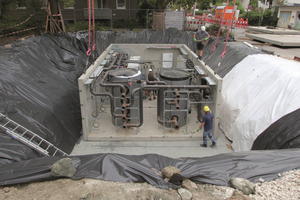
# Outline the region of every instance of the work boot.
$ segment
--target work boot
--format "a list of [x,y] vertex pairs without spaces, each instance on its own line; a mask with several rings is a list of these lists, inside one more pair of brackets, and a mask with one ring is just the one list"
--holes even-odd
[[204,144],[200,144],[201,147],[205,147],[206,149],[207,145]]
[[199,55],[198,58],[200,61],[202,58],[202,56]]
[[214,148],[216,146],[216,142],[212,142],[212,145],[210,147]]

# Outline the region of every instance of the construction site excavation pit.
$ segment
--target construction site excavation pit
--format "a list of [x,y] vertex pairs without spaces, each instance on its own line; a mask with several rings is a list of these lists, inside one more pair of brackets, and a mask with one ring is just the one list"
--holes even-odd
[[[197,131],[204,114],[203,107],[209,106],[215,117],[214,126],[218,127],[219,117],[220,98],[222,86],[222,78],[215,74],[213,70],[203,62],[197,59],[197,55],[184,44],[135,44],[111,44],[78,79],[83,133],[83,141],[90,141],[201,141],[203,137],[203,130]],[[216,127],[211,133],[217,138],[222,134]],[[152,91],[151,99],[146,95]]]

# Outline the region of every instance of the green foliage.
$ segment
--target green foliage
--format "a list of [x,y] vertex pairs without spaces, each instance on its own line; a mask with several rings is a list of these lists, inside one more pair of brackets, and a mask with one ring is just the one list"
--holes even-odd
[[250,0],[249,6],[250,4],[252,6],[251,11],[253,11],[257,9],[258,7],[258,0]]
[[201,15],[202,16],[204,12],[206,15],[212,13],[210,14],[214,14],[214,12],[206,11],[197,11],[196,10],[195,15]]
[[200,6],[200,10],[208,10],[212,7],[210,6],[211,0],[201,0]]
[[272,11],[269,9],[268,9],[264,12],[263,16],[260,14],[258,10],[246,12],[240,15],[240,18],[248,19],[249,23],[249,25],[254,26],[258,26],[260,22],[261,27],[262,26],[272,26],[276,27],[278,22],[277,13],[279,11],[275,11],[273,14]]
[[264,26],[271,26],[276,27],[278,22],[277,13],[278,13],[278,9],[276,10],[274,11],[276,12],[271,13],[273,12],[269,9],[265,10],[263,17],[263,19],[261,25]]
[[[85,30],[89,30],[89,25],[88,21],[79,21],[74,24],[66,24],[67,31],[71,32],[75,32]],[[95,30],[98,31],[102,31],[106,29],[103,27],[103,23],[97,22],[95,24]],[[93,29],[93,27],[91,23],[91,32]]]
[[123,20],[115,19],[113,21],[113,28],[120,28],[129,29],[138,28],[139,26],[135,19],[127,19]]
[[[220,24],[214,23],[216,24],[212,24],[206,28],[206,31],[210,33],[210,34],[215,36],[217,35],[220,28]],[[222,28],[220,32],[220,36],[222,37],[227,35],[228,29],[226,28]]]
[[75,4],[75,0],[59,0],[64,3],[64,8],[67,8],[74,5]]

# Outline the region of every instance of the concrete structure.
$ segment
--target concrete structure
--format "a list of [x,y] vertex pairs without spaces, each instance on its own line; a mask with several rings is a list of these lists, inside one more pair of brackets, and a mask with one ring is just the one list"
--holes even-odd
[[[201,111],[206,104],[210,107],[215,117],[214,123],[214,127],[218,127],[219,117],[220,98],[222,87],[222,79],[210,69],[210,67],[197,59],[197,55],[186,46],[182,44],[111,44],[87,70],[78,80],[81,105],[83,136],[83,140],[120,141],[166,141],[175,140],[179,141],[186,140],[202,140],[202,130],[198,132],[196,131],[200,124],[197,119],[202,119],[203,111]],[[128,63],[127,68],[134,68],[138,69],[146,76],[144,67],[145,63],[153,64],[158,74],[166,62],[171,62],[171,69],[178,69],[185,70],[191,77],[191,86],[180,86],[183,91],[189,87],[210,87],[210,95],[205,95],[203,90],[200,94],[205,97],[199,101],[188,100],[192,112],[188,116],[186,125],[181,127],[177,130],[168,128],[161,125],[157,122],[157,106],[156,101],[140,100],[140,96],[134,97],[134,103],[139,102],[136,108],[140,111],[138,116],[130,116],[141,120],[142,126],[134,126],[129,123],[123,126],[113,125],[112,120],[112,114],[120,108],[114,107],[111,111],[112,102],[117,101],[121,97],[114,96],[112,100],[107,97],[97,96],[90,91],[101,92],[108,92],[111,90],[107,87],[103,87],[103,83],[105,79],[104,71],[108,68],[105,64],[110,59],[114,59],[115,54],[122,55],[128,55],[128,59],[122,65]],[[128,80],[118,82],[126,85],[131,94],[131,86],[137,82],[132,82],[129,76]],[[184,62],[182,57],[196,65],[188,69],[180,62]],[[213,128],[213,136],[217,139],[220,134],[218,128]],[[163,60],[165,54],[172,55],[170,60]],[[180,109],[182,112],[189,112],[189,109]],[[129,61],[133,57],[141,59]],[[167,86],[169,91],[173,86]],[[198,92],[196,88],[194,92]],[[200,111],[198,113],[198,106]]]
[[286,28],[290,28],[298,30],[300,30],[300,3],[297,4],[284,5],[280,5],[279,7],[278,14],[278,18],[279,18],[277,26],[279,27]]
[[282,35],[264,34],[246,34],[245,33],[246,37],[256,40],[264,42],[269,43],[280,46],[285,47],[300,47],[300,35]]
[[280,28],[272,29],[265,27],[252,26],[248,26],[246,29],[247,32],[253,33],[257,34],[256,33],[268,34],[283,35],[300,35],[300,31],[296,30],[293,30],[285,28]]

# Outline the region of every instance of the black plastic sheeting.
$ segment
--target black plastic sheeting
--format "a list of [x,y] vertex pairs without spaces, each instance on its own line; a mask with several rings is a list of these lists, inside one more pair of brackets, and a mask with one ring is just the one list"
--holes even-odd
[[212,50],[213,46],[214,48],[215,40],[216,38],[212,36],[212,38],[205,47],[203,53],[203,59],[205,63],[206,64],[221,77],[223,78],[227,73],[229,73],[234,66],[243,60],[246,56],[256,54],[262,54],[261,50],[257,49],[253,49],[241,44],[242,43],[227,43],[225,56],[226,57],[222,58],[222,54],[224,50],[225,44],[226,43],[218,41],[217,46],[216,44],[217,47],[213,53]]
[[[108,154],[99,154],[70,157],[77,171],[71,179],[91,178],[104,180],[108,181],[141,183],[146,182],[154,186],[162,189],[177,188],[181,187],[181,182],[185,177],[196,183],[205,183],[226,186],[230,186],[230,177],[237,177],[245,178],[255,183],[261,178],[267,181],[273,180],[279,178],[278,173],[300,168],[300,149],[294,149],[292,150],[254,151],[224,154],[220,154],[215,156],[200,158],[190,158],[174,159],[155,154],[149,154],[133,156],[134,155]],[[55,179],[51,175],[51,166],[62,157],[43,157],[9,164],[1,165],[0,178],[0,185],[5,185],[50,180]],[[164,178],[158,175],[166,166],[173,166],[178,168],[181,172],[181,176],[177,176],[174,182],[170,182],[164,181]]]
[[282,117],[270,126],[257,137],[253,144],[252,149],[253,150],[258,150],[277,149],[281,149],[300,148],[300,109],[297,110]]
[[[54,36],[47,35],[42,37],[29,38],[25,43],[15,44],[12,53],[7,52],[5,57],[0,60],[0,111],[11,119],[39,135],[67,153],[70,153],[81,132],[81,122],[77,81],[78,77],[82,74],[86,60],[84,43],[82,43],[74,37],[68,35]],[[0,164],[32,158],[41,156],[25,145],[8,139],[5,133],[0,133],[1,142],[0,140],[1,153]]]

